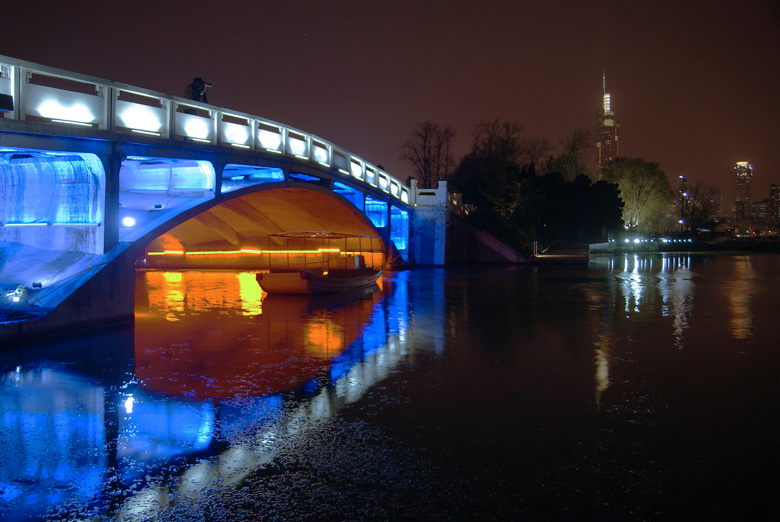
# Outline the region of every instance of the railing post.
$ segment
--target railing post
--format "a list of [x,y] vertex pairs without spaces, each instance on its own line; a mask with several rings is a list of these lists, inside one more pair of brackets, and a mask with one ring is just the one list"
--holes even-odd
[[22,95],[21,91],[22,87],[22,82],[23,68],[19,66],[12,66],[13,73],[13,82],[14,104],[13,118],[17,121],[21,119],[22,109]]
[[119,93],[113,85],[104,85],[105,89],[104,93],[106,97],[105,103],[106,119],[106,129],[109,131],[115,131],[116,113],[116,101]]

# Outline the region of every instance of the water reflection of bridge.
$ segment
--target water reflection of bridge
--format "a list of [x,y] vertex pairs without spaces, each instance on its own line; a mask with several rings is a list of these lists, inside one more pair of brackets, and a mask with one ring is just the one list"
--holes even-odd
[[[175,494],[200,495],[205,491],[232,486],[275,456],[272,442],[306,430],[315,420],[328,418],[345,405],[355,401],[409,355],[407,341],[405,274],[396,274],[396,284],[386,283],[384,288],[348,302],[317,303],[305,298],[275,305],[244,289],[234,273],[223,272],[199,282],[184,275],[172,284],[149,292],[148,305],[141,303],[135,341],[130,335],[123,340],[135,354],[135,371],[125,374],[119,361],[115,382],[109,383],[54,365],[32,369],[5,367],[0,384],[0,408],[3,412],[0,482],[4,486],[5,513],[31,513],[30,504],[41,511],[79,505],[95,498],[122,497],[116,516],[153,516]],[[232,307],[231,300],[248,303],[234,310],[257,328],[220,334],[207,327],[188,337],[174,338],[183,331],[174,326],[189,313],[206,325]],[[174,457],[189,463],[176,471],[169,485],[145,483],[146,477],[164,469],[169,475]],[[156,309],[154,302],[159,299],[182,299]],[[75,368],[105,360],[99,358],[74,364]],[[177,295],[176,287],[194,289]],[[221,291],[213,292],[220,278],[223,282]],[[166,321],[166,332],[161,332],[159,320]],[[254,355],[263,364],[252,364]]]

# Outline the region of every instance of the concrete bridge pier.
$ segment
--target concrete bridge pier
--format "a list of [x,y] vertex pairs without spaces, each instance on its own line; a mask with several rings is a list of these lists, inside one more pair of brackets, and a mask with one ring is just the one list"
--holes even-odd
[[108,252],[118,244],[119,240],[119,175],[124,155],[118,143],[111,143],[110,150],[106,153],[97,154],[103,166],[105,174],[105,182],[104,213],[105,217],[103,235],[103,253]]
[[410,241],[414,257],[419,265],[428,266],[444,266],[446,261],[446,242],[448,219],[449,215],[447,181],[439,181],[436,189],[417,188],[415,179],[411,179],[411,192],[413,196],[413,205],[415,212],[415,218]]

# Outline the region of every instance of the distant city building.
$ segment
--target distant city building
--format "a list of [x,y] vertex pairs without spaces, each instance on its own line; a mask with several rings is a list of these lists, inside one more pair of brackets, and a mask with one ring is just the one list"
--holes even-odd
[[763,219],[769,217],[770,206],[769,205],[769,199],[764,199],[759,201],[753,201],[751,204],[751,217],[755,218],[759,218]]
[[710,186],[708,195],[709,197],[710,203],[716,218],[719,219],[723,217],[722,197],[722,193],[720,188],[716,186]]
[[595,138],[596,144],[596,171],[600,179],[602,169],[618,156],[619,152],[618,143],[619,138],[618,133],[619,127],[614,118],[614,112],[611,108],[611,95],[606,92],[605,74],[602,79],[603,93],[602,107],[597,113]]
[[776,184],[770,184],[769,210],[770,216],[776,218],[780,218],[780,185]]
[[752,217],[752,210],[751,187],[753,172],[753,166],[747,161],[736,162],[734,169],[734,197],[733,214],[735,219],[739,219]]

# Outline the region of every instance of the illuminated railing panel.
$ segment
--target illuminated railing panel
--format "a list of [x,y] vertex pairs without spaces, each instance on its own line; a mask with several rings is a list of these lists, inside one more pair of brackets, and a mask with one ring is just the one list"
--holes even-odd
[[96,126],[105,128],[105,112],[104,108],[105,102],[103,98],[87,94],[60,90],[44,86],[29,84],[25,90],[25,111],[27,115],[47,120],[52,123],[84,125],[91,127]]
[[169,101],[161,98],[125,90],[117,89],[115,105],[116,118],[115,129],[120,132],[136,133],[161,137],[165,138],[169,137],[168,114],[170,105]]
[[287,153],[298,158],[305,159],[309,159],[309,137],[299,133],[288,130],[287,133]]
[[350,169],[351,173],[354,178],[362,180],[364,179],[363,170],[363,164],[359,160],[352,158],[350,165]]
[[175,123],[175,127],[176,136],[189,140],[202,143],[216,143],[216,135],[213,118],[202,116],[196,114],[176,113]]
[[223,113],[221,116],[220,129],[220,143],[244,149],[251,149],[253,141],[253,129],[252,122],[245,118],[237,116],[228,115]]

